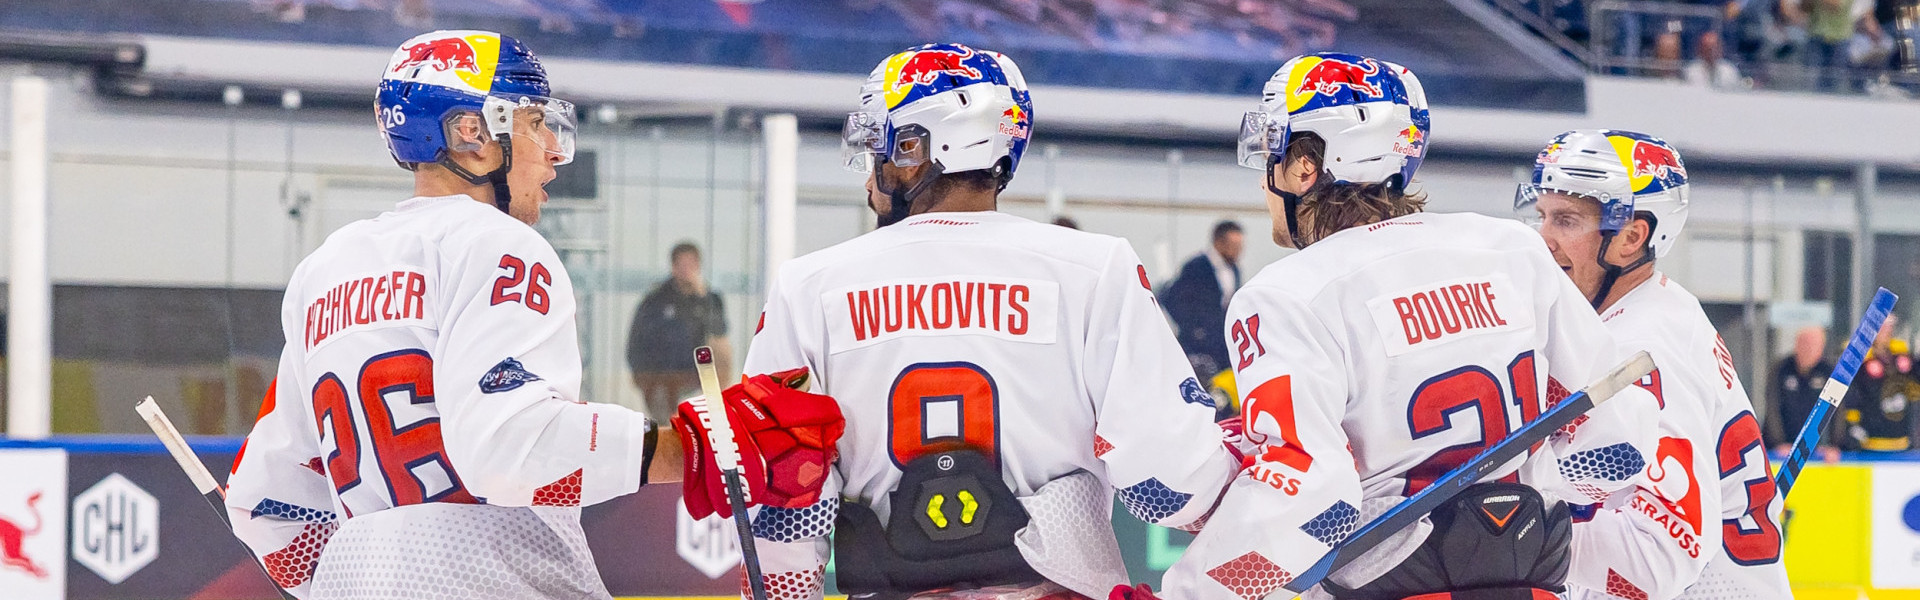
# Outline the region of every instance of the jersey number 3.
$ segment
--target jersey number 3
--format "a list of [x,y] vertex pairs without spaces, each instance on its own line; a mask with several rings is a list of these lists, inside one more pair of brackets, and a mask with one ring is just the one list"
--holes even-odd
[[[388,399],[393,394],[408,406],[433,403],[432,358],[420,349],[409,349],[378,355],[366,362],[357,377],[358,401],[369,437],[363,447],[371,450],[395,507],[432,502],[476,503],[475,499],[467,493],[444,455],[439,418],[435,417],[419,419],[402,426],[397,423]],[[355,426],[354,397],[339,376],[331,372],[321,376],[313,391],[314,416],[324,442],[330,438],[335,449],[325,457],[326,469],[338,494],[343,495],[361,483],[360,467],[363,444]],[[416,472],[432,462],[448,481],[438,483],[432,491]]]
[[[1723,519],[1723,545],[1729,557],[1737,564],[1750,566],[1775,563],[1782,557],[1782,537],[1778,526],[1771,518],[1770,508],[1777,492],[1773,479],[1768,475],[1771,469],[1763,463],[1757,473],[1760,477],[1742,482],[1746,493],[1747,510],[1745,516],[1755,524],[1751,531],[1737,519]],[[1733,477],[1749,467],[1747,457],[1750,451],[1762,446],[1761,428],[1751,412],[1743,411],[1723,427],[1718,446],[1718,461],[1722,479]],[[1760,453],[1762,462],[1766,460],[1764,453]]]

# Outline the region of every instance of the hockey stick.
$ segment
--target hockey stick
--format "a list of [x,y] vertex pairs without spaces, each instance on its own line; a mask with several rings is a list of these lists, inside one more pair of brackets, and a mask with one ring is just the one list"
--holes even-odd
[[1845,347],[1839,360],[1819,394],[1820,402],[1815,403],[1805,423],[1795,439],[1789,455],[1775,476],[1775,483],[1779,496],[1784,499],[1794,484],[1809,455],[1821,442],[1822,434],[1835,409],[1839,406],[1875,339],[1881,326],[1897,301],[1897,296],[1884,288],[1879,288]]
[[[705,405],[698,411],[707,426],[709,445],[715,454],[717,467],[721,470],[734,520],[737,526],[741,544],[742,560],[746,573],[752,600],[766,600],[767,596],[745,502],[745,492],[741,477],[740,458],[729,421],[726,417],[724,401],[710,346],[700,346],[695,351],[696,368],[700,379]],[[694,461],[699,457],[689,456]]]
[[1297,595],[1311,588],[1401,530],[1416,523],[1420,519],[1531,447],[1652,371],[1655,365],[1647,352],[1641,351],[1586,388],[1572,395],[1418,492],[1358,529],[1303,573],[1283,585],[1282,589]]
[[[136,404],[136,410],[148,425],[225,525],[231,530],[231,524],[224,501],[225,491],[201,461],[197,457],[182,436],[162,411],[152,397],[148,396]],[[296,600],[294,596],[278,585],[266,571],[262,564],[249,558],[280,594],[284,600]],[[248,549],[249,557],[253,553]]]

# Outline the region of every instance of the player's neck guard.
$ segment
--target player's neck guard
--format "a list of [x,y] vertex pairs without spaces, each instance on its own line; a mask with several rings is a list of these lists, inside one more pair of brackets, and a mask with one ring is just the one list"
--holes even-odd
[[502,152],[501,165],[486,174],[477,174],[459,165],[457,161],[452,160],[450,152],[442,151],[437,163],[469,183],[475,185],[491,185],[494,192],[494,204],[501,212],[511,215],[510,210],[511,195],[506,176],[512,166],[512,143],[510,134],[504,133],[496,136],[496,140],[500,145]]

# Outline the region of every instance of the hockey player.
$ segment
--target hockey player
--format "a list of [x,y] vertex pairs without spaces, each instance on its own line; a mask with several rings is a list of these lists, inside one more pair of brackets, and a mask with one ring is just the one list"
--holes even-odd
[[[831,531],[840,592],[895,597],[948,588],[991,588],[1101,597],[1128,580],[1109,522],[1114,491],[1135,516],[1166,527],[1196,526],[1238,467],[1213,419],[1214,401],[1194,375],[1155,301],[1140,261],[1124,240],[1035,222],[996,211],[996,197],[1014,174],[1033,128],[1033,107],[1024,81],[1012,59],[957,44],[931,44],[890,56],[872,72],[845,130],[849,165],[869,173],[869,202],[881,225],[875,231],[784,264],[770,287],[762,322],[745,361],[748,374],[807,368],[818,380],[813,390],[836,398],[846,420],[838,458],[817,504],[761,507],[752,520],[770,598],[820,599]],[[725,502],[718,489],[690,476],[688,496]],[[739,408],[730,392],[728,407],[740,424],[766,421]]]
[[1530,182],[1519,186],[1515,206],[1524,218],[1534,219],[1556,263],[1586,296],[1623,349],[1649,351],[1659,368],[1640,383],[1661,402],[1656,459],[1647,466],[1646,483],[1576,512],[1570,584],[1586,595],[1661,600],[1672,598],[1765,599],[1792,597],[1781,558],[1782,538],[1775,517],[1781,512],[1759,426],[1726,347],[1691,293],[1656,269],[1655,261],[1672,249],[1687,219],[1688,177],[1678,151],[1659,138],[1620,130],[1577,130],[1560,134],[1538,155]]
[[654,426],[640,413],[613,405],[583,403],[573,287],[555,250],[533,230],[557,166],[573,158],[573,107],[550,96],[545,72],[530,50],[512,37],[482,31],[441,31],[414,37],[393,54],[377,91],[376,116],[394,160],[414,173],[416,195],[379,216],[342,226],[294,270],[281,311],[285,342],[276,384],[229,480],[227,503],[235,533],[257,553],[276,583],[303,598],[608,598],[578,522],[579,507],[636,491],[645,482],[679,478],[676,456],[654,461]]
[[[1232,298],[1226,326],[1249,441],[1259,444],[1205,527],[1163,579],[1167,598],[1254,600],[1269,596],[1362,524],[1416,492],[1626,358],[1532,232],[1515,222],[1476,215],[1422,213],[1425,197],[1407,189],[1430,141],[1428,108],[1418,78],[1400,65],[1357,55],[1326,53],[1293,58],[1267,83],[1260,109],[1245,116],[1240,143],[1242,165],[1263,170],[1276,243],[1302,249],[1266,267]],[[1631,387],[1519,459],[1416,525],[1400,532],[1307,594],[1377,600],[1470,590],[1530,597],[1560,589],[1567,567],[1568,516],[1559,502],[1630,486],[1652,449],[1653,398]]]

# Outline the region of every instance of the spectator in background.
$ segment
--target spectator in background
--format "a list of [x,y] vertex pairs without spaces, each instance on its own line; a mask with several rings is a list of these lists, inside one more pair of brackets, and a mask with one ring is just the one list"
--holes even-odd
[[1186,263],[1175,280],[1163,288],[1159,299],[1175,323],[1176,336],[1200,380],[1207,381],[1220,371],[1230,368],[1224,333],[1227,303],[1242,282],[1238,264],[1244,241],[1243,229],[1232,220],[1223,220],[1214,226],[1209,247]]
[[1738,69],[1725,58],[1721,35],[1711,30],[1702,34],[1698,39],[1695,59],[1687,64],[1682,73],[1685,80],[1692,85],[1719,88],[1736,88],[1745,86],[1745,81]]
[[1875,6],[1874,0],[1800,0],[1807,15],[1809,39],[1807,44],[1806,61],[1807,66],[1823,69],[1819,77],[1819,88],[1824,91],[1853,89],[1851,78],[1846,70],[1853,66],[1855,58],[1865,58],[1857,53],[1850,53],[1848,49],[1857,31],[1869,40],[1886,38],[1872,18]]
[[[1793,354],[1781,360],[1774,370],[1770,384],[1770,410],[1765,419],[1763,434],[1765,441],[1778,454],[1786,454],[1808,418],[1830,373],[1833,367],[1824,357],[1826,345],[1826,331],[1818,326],[1806,326],[1796,333]],[[1845,426],[1841,419],[1833,417],[1822,436],[1823,444],[1816,449],[1824,462],[1837,462],[1839,453],[1835,444],[1845,440]]]
[[722,381],[727,381],[732,360],[722,299],[708,288],[703,276],[700,250],[690,242],[681,242],[670,250],[671,275],[643,298],[634,315],[626,348],[626,355],[635,385],[641,393],[649,415],[662,422],[674,415],[679,399],[698,394],[700,385],[693,364],[693,350],[700,345],[712,346]]
[[1057,216],[1052,220],[1052,224],[1058,226],[1076,230],[1080,230],[1080,227],[1075,220],[1070,217],[1062,215],[1061,216]]
[[1915,423],[1913,405],[1920,397],[1920,383],[1915,380],[1912,360],[1905,340],[1894,339],[1893,334],[1898,319],[1890,314],[1879,331],[1873,346],[1852,383],[1842,404],[1849,427],[1850,438],[1858,449],[1879,452],[1898,452],[1910,449],[1912,432]]

